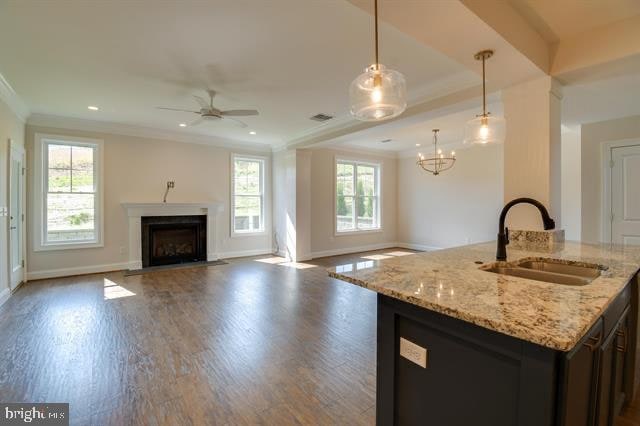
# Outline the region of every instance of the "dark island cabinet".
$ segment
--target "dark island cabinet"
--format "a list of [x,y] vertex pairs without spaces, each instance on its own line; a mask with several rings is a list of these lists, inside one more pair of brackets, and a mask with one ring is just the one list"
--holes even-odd
[[596,414],[600,356],[601,344],[603,336],[603,322],[600,318],[578,345],[564,357],[560,357],[561,370],[559,376],[563,380],[559,383],[558,424],[567,426],[576,425],[593,425]]
[[378,425],[506,426],[612,426],[614,418],[629,398],[629,361],[635,352],[632,326],[637,311],[630,309],[630,291],[626,288],[577,345],[569,352],[558,351],[509,336],[383,295],[378,295],[377,420]]

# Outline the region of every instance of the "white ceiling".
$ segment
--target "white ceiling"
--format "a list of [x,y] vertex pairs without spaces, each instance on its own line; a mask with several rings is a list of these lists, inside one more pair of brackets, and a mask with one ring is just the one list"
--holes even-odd
[[[238,0],[160,2],[153,0],[94,2],[25,0],[0,3],[0,71],[34,113],[95,120],[205,135],[230,140],[277,145],[313,131],[319,124],[307,118],[319,112],[335,115],[338,122],[348,120],[348,84],[372,59],[372,16],[345,1],[281,0],[262,1]],[[384,24],[381,29],[381,62],[405,73],[410,99],[416,101],[437,93],[478,84],[479,77],[448,58]],[[204,95],[207,88],[219,91],[215,105],[222,109],[259,108],[261,116],[243,118],[250,128],[244,129],[220,122],[181,130],[177,124],[195,119],[191,114],[157,110],[156,105],[190,109],[196,107],[192,95]],[[98,105],[101,111],[87,111],[87,105]]]
[[556,0],[508,0],[516,9],[540,34],[547,42],[552,43],[578,35],[587,31],[635,16],[640,14],[640,1],[636,0],[564,0],[560,2]]
[[[427,152],[433,148],[433,129],[439,129],[438,140],[439,145],[449,149],[457,148],[462,144],[464,137],[464,130],[466,122],[474,118],[481,110],[480,102],[476,106],[453,112],[447,112],[442,114],[434,113],[429,114],[417,122],[403,125],[384,124],[345,136],[338,141],[341,145],[372,150],[400,152],[404,151],[417,152]],[[488,110],[494,116],[503,117],[503,107],[501,101],[495,101],[488,104]],[[391,142],[381,142],[391,138]],[[421,146],[417,147],[418,142]]]

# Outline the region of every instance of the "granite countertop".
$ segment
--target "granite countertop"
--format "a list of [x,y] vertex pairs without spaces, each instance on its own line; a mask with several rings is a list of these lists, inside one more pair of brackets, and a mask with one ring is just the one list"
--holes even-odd
[[491,242],[435,251],[399,256],[388,256],[381,260],[365,259],[328,269],[329,275],[391,297],[508,335],[560,351],[569,351],[576,345],[640,268],[640,247],[570,242],[558,243],[546,248],[507,246],[508,262],[528,257],[543,257],[599,264],[608,268],[605,273],[586,286],[573,286],[542,282],[483,271],[475,261],[491,263],[495,261],[495,242]]

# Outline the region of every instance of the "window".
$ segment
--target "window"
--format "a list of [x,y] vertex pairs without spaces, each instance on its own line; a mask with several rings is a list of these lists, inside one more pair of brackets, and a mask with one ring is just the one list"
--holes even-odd
[[232,222],[232,229],[234,234],[240,234],[261,233],[265,231],[264,224],[265,201],[264,198],[264,170],[265,160],[261,158],[233,156],[232,208],[233,215]]
[[101,200],[101,141],[75,138],[53,137],[37,135],[37,163],[40,167],[36,170],[37,193],[41,198],[36,201],[39,216],[36,226],[40,226],[39,239],[36,243],[36,250],[73,248],[102,245]]
[[336,164],[336,229],[337,233],[375,230],[380,230],[380,192],[379,188],[380,174],[380,165],[338,160]]

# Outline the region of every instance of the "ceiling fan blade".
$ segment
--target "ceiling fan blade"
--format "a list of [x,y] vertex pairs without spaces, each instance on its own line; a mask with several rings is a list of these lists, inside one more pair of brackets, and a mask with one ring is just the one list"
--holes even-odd
[[232,121],[242,128],[244,128],[248,127],[247,124],[237,119],[226,116],[223,116],[223,119]]
[[197,95],[193,95],[193,96],[198,103],[202,108],[209,108],[211,103],[202,97]]
[[220,113],[224,116],[255,116],[260,114],[257,110],[226,110],[228,111],[223,111]]
[[184,112],[188,112],[193,113],[200,114],[200,111],[195,111],[183,109],[174,108],[164,107],[155,107],[158,109],[168,110],[175,111]]
[[188,126],[195,126],[203,122],[203,118],[201,117],[197,119],[190,123],[189,124]]

